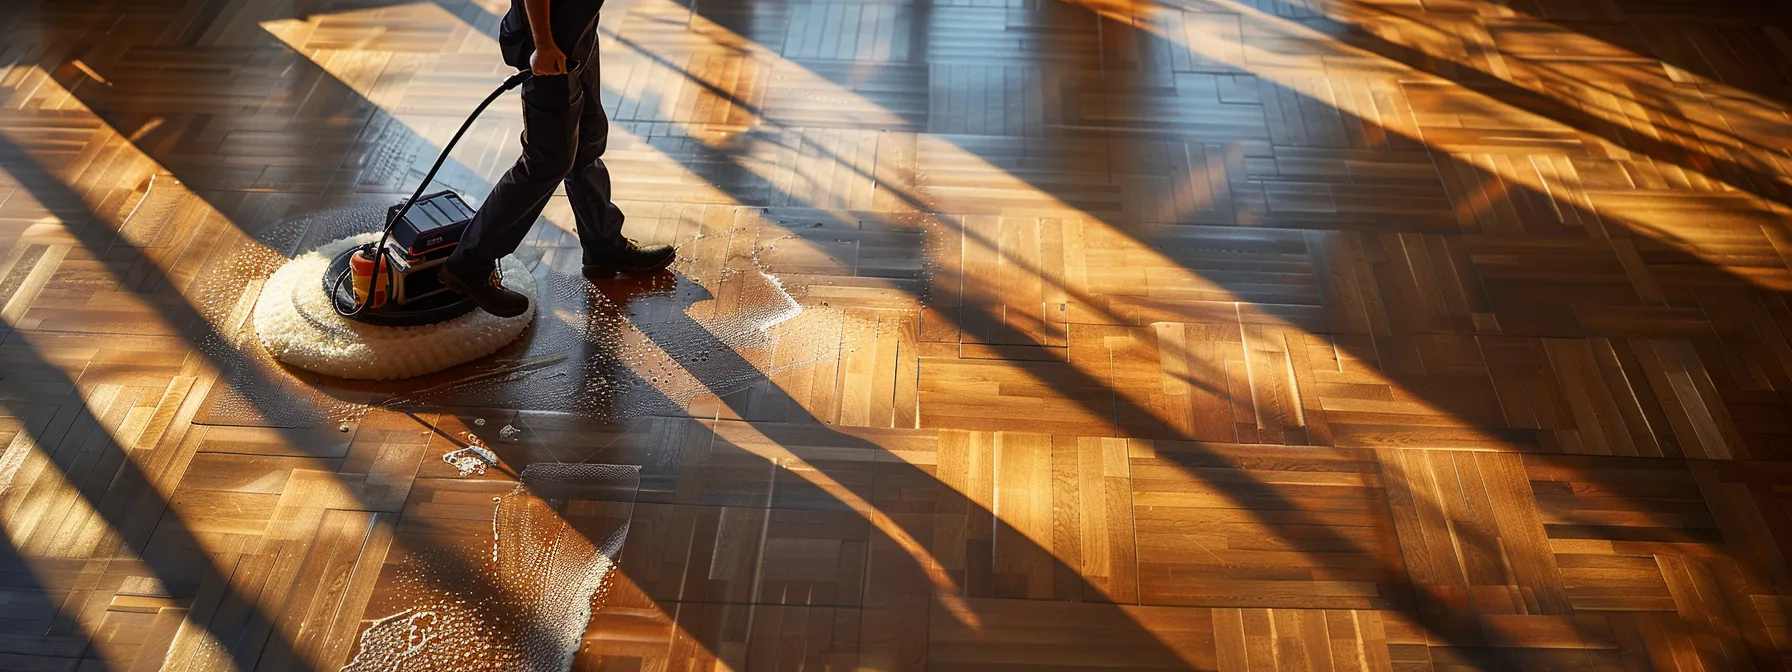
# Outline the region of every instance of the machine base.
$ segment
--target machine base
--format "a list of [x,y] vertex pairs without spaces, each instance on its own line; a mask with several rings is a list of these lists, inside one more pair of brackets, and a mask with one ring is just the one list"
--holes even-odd
[[[379,239],[377,231],[337,240],[289,260],[266,279],[252,313],[256,338],[273,358],[288,366],[338,378],[372,380],[389,380],[424,375],[490,355],[520,337],[534,320],[537,306],[533,300],[524,314],[504,319],[473,307],[457,295],[442,294],[435,303],[419,302],[368,313],[376,319],[403,320],[379,324],[343,318],[337,311],[345,297],[329,295],[329,285],[319,279],[332,276],[332,262],[344,263],[353,249]],[[535,279],[521,261],[509,256],[499,261],[506,287],[533,298],[537,290]]]
[[[453,292],[442,292],[405,304],[389,302],[385,305],[368,308],[346,319],[377,326],[417,326],[443,322],[466,314],[477,308],[471,297]],[[351,283],[342,281],[338,292],[336,279],[348,270],[350,259],[358,248],[351,247],[332,258],[322,279],[323,291],[333,299],[340,310],[346,313],[354,308],[356,301]]]

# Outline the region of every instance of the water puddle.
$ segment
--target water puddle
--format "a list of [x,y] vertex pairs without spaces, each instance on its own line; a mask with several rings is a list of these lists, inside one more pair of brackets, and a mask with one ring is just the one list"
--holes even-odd
[[491,539],[487,548],[434,546],[406,551],[401,565],[389,565],[367,613],[386,614],[367,625],[344,672],[403,672],[433,670],[545,672],[570,669],[594,609],[603,604],[606,586],[625,541],[639,479],[639,468],[613,465],[544,463],[528,465],[511,491],[492,498]]

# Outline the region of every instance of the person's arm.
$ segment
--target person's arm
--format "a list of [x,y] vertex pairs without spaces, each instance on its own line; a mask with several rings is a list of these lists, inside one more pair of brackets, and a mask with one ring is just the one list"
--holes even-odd
[[566,73],[566,57],[554,41],[549,18],[549,0],[524,0],[525,11],[535,46],[535,52],[531,57],[531,69],[535,75],[556,75]]

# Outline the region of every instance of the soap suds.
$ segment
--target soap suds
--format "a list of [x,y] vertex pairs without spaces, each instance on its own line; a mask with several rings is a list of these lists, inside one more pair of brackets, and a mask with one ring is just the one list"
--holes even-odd
[[[550,672],[570,669],[595,607],[603,602],[606,586],[627,535],[634,493],[639,487],[639,468],[613,465],[545,463],[528,465],[511,492],[494,498],[491,544],[484,552],[438,548],[415,552],[393,578],[395,591],[411,602],[368,625],[359,638],[356,653],[343,672],[421,672],[427,670],[473,670],[497,672]],[[575,516],[577,527],[553,503],[564,499],[587,501],[604,508],[602,517]]]

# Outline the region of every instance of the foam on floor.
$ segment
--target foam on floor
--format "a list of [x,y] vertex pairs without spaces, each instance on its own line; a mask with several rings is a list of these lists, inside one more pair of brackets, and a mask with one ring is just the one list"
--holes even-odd
[[321,284],[331,260],[343,251],[377,239],[377,232],[334,241],[289,261],[268,279],[252,313],[259,342],[279,361],[301,369],[344,379],[389,380],[428,374],[488,355],[519,337],[536,316],[536,282],[525,267],[512,256],[499,262],[506,287],[532,298],[529,308],[523,315],[503,319],[480,309],[437,324],[404,327],[378,326],[359,323],[337,315]]
[[[535,463],[525,466],[509,493],[492,497],[491,538],[481,548],[450,545],[454,535],[423,535],[395,545],[366,613],[389,613],[364,627],[353,657],[341,672],[475,671],[488,672],[560,672],[572,669],[595,610],[605,605],[613,572],[627,536],[640,483],[639,466],[578,463]],[[604,667],[601,659],[587,661],[593,668]]]

